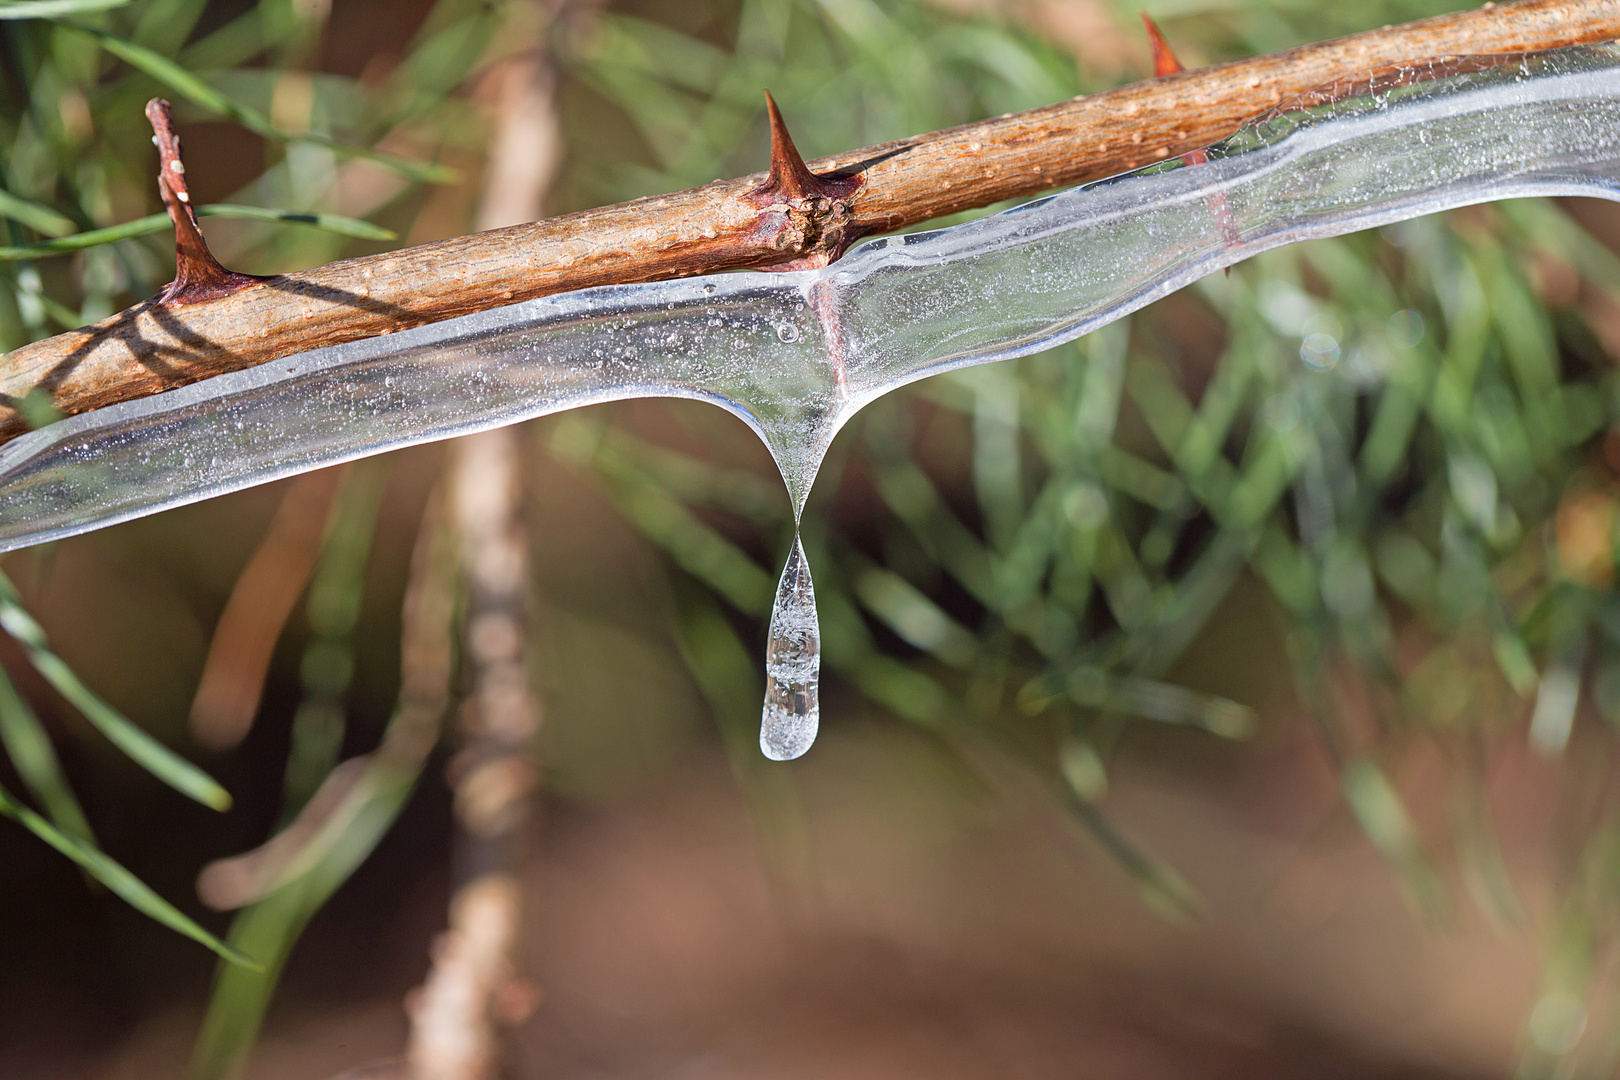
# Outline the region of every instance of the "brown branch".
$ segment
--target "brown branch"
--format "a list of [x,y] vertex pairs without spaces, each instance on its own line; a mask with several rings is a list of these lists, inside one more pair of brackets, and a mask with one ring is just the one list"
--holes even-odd
[[26,429],[17,405],[32,392],[64,414],[73,414],[314,348],[390,332],[537,296],[603,284],[655,280],[737,268],[826,264],[856,239],[949,214],[1118,173],[1216,142],[1258,113],[1329,84],[1337,95],[1373,81],[1402,81],[1402,73],[1425,61],[1442,60],[1436,71],[1453,70],[1458,57],[1508,55],[1620,38],[1620,0],[1519,0],[1160,78],[1036,109],[864,149],[810,163],[822,179],[862,181],[846,199],[792,193],[768,206],[755,205],[764,175],[719,181],[702,187],[264,279],[228,295],[177,305],[158,296],[94,325],[22,347],[0,361],[0,441]]

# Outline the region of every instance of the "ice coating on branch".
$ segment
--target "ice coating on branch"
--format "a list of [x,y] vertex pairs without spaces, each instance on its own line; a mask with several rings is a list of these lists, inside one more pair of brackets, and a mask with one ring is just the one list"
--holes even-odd
[[1210,148],[1202,165],[1175,161],[1042,199],[956,227],[868,242],[827,268],[783,274],[747,273],[599,288],[542,298],[389,335],[316,350],[61,421],[0,446],[0,551],[53,539],[348,459],[475,431],[599,401],[649,396],[691,397],[711,401],[744,417],[770,446],[796,504],[801,505],[831,437],[859,407],[894,388],[939,371],[1039,351],[1087,332],[1233,262],[1281,244],[1358,230],[1470,203],[1530,195],[1620,196],[1620,53],[1610,45],[1561,50],[1514,63],[1269,116]]
[[767,758],[780,761],[797,758],[807,751],[815,739],[819,725],[820,635],[812,579],[797,531],[778,585],[772,612],[766,650],[766,689],[760,738],[761,750]]
[[1449,208],[1510,197],[1581,194],[1620,200],[1620,51],[1611,45],[1550,52],[1480,71],[1463,61],[1405,74],[1441,77],[1405,86],[1401,76],[1344,101],[1277,112],[1198,154],[1041,199],[960,226],[865,243],[829,267],[782,274],[747,273],[590,289],[521,303],[390,335],[316,350],[57,422],[0,447],[0,551],[55,539],[356,457],[477,431],[600,401],[663,395],[708,400],[743,417],[770,447],[798,511],[834,434],[860,407],[890,390],[938,372],[1040,351],[1102,326],[1213,271],[1279,245],[1369,228]]

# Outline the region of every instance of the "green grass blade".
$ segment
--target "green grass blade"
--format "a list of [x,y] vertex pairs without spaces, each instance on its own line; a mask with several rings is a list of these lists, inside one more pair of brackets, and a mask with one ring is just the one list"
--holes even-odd
[[[274,19],[267,20],[256,6],[183,48],[177,56],[183,67],[192,70],[219,70],[240,67],[272,48],[282,44],[290,24]],[[272,29],[279,31],[274,38],[270,37]]]
[[144,915],[200,943],[231,963],[256,970],[258,966],[243,953],[220,941],[166,901],[137,877],[105,853],[60,831],[43,818],[18,801],[5,788],[0,788],[0,814],[17,822],[55,849],[72,860],[98,881]]
[[853,589],[863,606],[909,644],[932,654],[948,665],[957,668],[970,667],[978,645],[971,634],[924,593],[898,574],[881,567],[868,566],[854,578]]
[[383,152],[341,143],[314,133],[292,133],[281,130],[264,114],[236,103],[170,58],[92,26],[75,22],[62,23],[95,38],[102,48],[204,110],[224,116],[268,139],[284,142],[302,142],[324,147],[342,155],[371,161],[417,181],[448,184],[458,178],[454,169],[435,163],[414,161]]
[[0,217],[9,218],[50,237],[60,237],[71,233],[77,228],[71,219],[48,207],[21,198],[7,191],[0,190]]
[[23,645],[37,671],[121,751],[160,780],[202,804],[223,812],[232,806],[231,796],[223,787],[191,763],[184,760],[127,719],[83,685],[68,665],[50,650],[42,627],[21,607],[13,585],[0,574],[0,626]]
[[237,204],[210,204],[196,208],[200,217],[216,216],[248,219],[280,223],[304,225],[340,235],[376,241],[392,241],[398,239],[397,233],[371,222],[329,213],[281,210]]
[[0,741],[17,773],[45,810],[53,823],[64,833],[88,844],[95,844],[93,832],[81,807],[63,775],[58,757],[38,718],[17,691],[9,677],[0,668]]
[[[373,223],[330,213],[280,210],[235,204],[208,204],[195,208],[200,217],[220,216],[308,226],[338,234],[367,240],[390,241],[397,239],[397,234]],[[167,214],[153,214],[118,225],[69,235],[25,245],[0,246],[0,262],[71,253],[88,248],[166,231],[172,226]],[[4,206],[0,203],[0,216],[5,216]]]
[[127,719],[87,688],[61,659],[47,650],[30,648],[30,657],[37,670],[111,742],[135,762],[179,792],[208,807],[223,812],[232,806],[232,797],[221,785],[198,768],[177,755]]
[[452,684],[452,617],[459,552],[454,535],[430,506],[413,560],[412,580],[402,614],[402,659],[416,670],[408,676],[378,752],[366,763],[340,827],[324,840],[302,876],[280,878],[285,884],[245,910],[232,923],[230,943],[263,961],[263,969],[253,972],[230,966],[219,967],[207,1013],[195,1044],[190,1072],[192,1080],[227,1080],[238,1075],[253,1047],[286,958],[310,919],[371,852],[405,806],[438,735]]
[[319,863],[310,871],[241,913],[232,924],[229,947],[234,955],[256,957],[258,962],[222,967],[218,973],[210,1005],[195,1046],[191,1074],[194,1080],[222,1080],[235,1075],[256,1041],[259,1028],[287,957],[311,918],[362,863],[396,819],[414,788],[416,773],[393,774],[382,778],[346,826],[336,844],[324,850]]
[[600,452],[600,447],[582,438],[582,428],[560,424],[551,445],[554,453],[579,465],[593,468],[604,479],[606,488],[622,514],[643,534],[664,549],[676,562],[743,612],[759,615],[769,611],[774,589],[772,577],[735,545],[697,517],[681,502],[624,456]]
[[155,214],[117,225],[23,245],[0,246],[0,261],[13,261],[69,253],[118,241],[148,235],[172,227],[167,214]]
[[55,18],[83,13],[98,12],[126,6],[132,0],[10,0],[0,4],[0,20],[13,20]]
[[1359,758],[1346,764],[1340,773],[1341,787],[1346,801],[1366,836],[1399,873],[1415,904],[1425,917],[1435,919],[1444,914],[1447,907],[1447,896],[1443,885],[1424,851],[1415,826],[1400,795],[1381,768],[1369,758]]
[[1081,706],[1134,716],[1163,723],[1198,727],[1224,738],[1245,739],[1254,735],[1258,727],[1258,717],[1251,708],[1218,696],[1196,692],[1175,684],[1131,675],[1115,675],[1098,668],[1080,668],[1070,675],[1066,689],[1070,698]]
[[1066,785],[1062,792],[1064,804],[1114,862],[1132,881],[1143,900],[1161,916],[1176,924],[1189,925],[1204,916],[1204,902],[1197,890],[1169,865],[1156,859],[1130,839],[1102,809],[1073,793]]

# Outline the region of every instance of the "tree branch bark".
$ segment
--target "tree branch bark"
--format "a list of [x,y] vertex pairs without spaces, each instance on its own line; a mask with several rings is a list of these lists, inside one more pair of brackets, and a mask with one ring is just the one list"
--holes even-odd
[[1518,0],[1138,83],[1114,90],[810,162],[812,171],[829,180],[860,181],[847,197],[789,191],[773,202],[756,198],[765,174],[719,181],[702,187],[258,280],[228,295],[196,300],[148,300],[99,323],[25,346],[0,359],[0,443],[27,429],[19,407],[27,396],[70,415],[315,348],[391,332],[538,296],[604,284],[657,280],[737,268],[825,265],[856,239],[958,212],[1119,173],[1216,142],[1259,113],[1302,96],[1343,97],[1376,81],[1407,82],[1478,60],[1620,38],[1620,0]]

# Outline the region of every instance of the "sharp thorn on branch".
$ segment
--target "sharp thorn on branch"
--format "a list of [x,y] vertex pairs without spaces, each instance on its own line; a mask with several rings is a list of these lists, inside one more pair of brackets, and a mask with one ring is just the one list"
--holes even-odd
[[1184,68],[1154,20],[1145,12],[1139,12],[1140,16],[1147,33],[1153,59],[1154,73],[1157,78],[1182,72]]
[[743,197],[761,208],[779,203],[801,206],[816,197],[836,201],[848,199],[864,182],[860,176],[817,175],[808,168],[790,136],[772,95],[766,90],[765,98],[771,133],[771,164],[766,180]]
[[176,272],[174,280],[162,289],[155,298],[158,305],[175,306],[225,296],[256,284],[265,279],[231,271],[222,266],[209,250],[200,228],[187,186],[179,139],[174,130],[170,103],[155,97],[146,106],[145,113],[153,128],[153,141],[159,153],[159,193],[176,230]]

